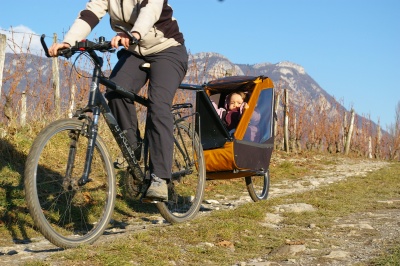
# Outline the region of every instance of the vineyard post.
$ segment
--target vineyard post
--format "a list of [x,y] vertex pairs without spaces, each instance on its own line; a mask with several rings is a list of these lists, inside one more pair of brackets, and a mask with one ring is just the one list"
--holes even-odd
[[1,98],[1,97],[3,74],[5,60],[6,42],[6,35],[2,34],[0,34],[0,100]]
[[288,89],[285,89],[284,91],[285,95],[284,114],[284,150],[287,152],[289,152],[289,100]]
[[278,123],[277,125],[278,115],[277,117],[279,107],[280,95],[280,94],[275,93],[274,110],[274,130],[273,128],[274,132],[274,138],[276,138],[278,131]]
[[345,154],[347,155],[349,154],[351,139],[353,133],[354,121],[355,117],[355,113],[354,109],[351,109],[351,117],[350,122],[349,129],[347,133],[345,147]]
[[382,136],[380,124],[380,121],[378,121],[377,132],[376,140],[375,153],[375,157],[376,159],[380,159],[381,157],[381,146],[380,148]]
[[372,159],[372,138],[370,135],[368,138],[368,158],[371,159]]
[[[59,70],[58,59],[57,57],[53,57],[52,62],[52,71],[53,79],[54,99],[54,103],[56,111],[56,115],[59,116],[61,112],[60,109],[60,85]],[[57,43],[57,35],[58,34],[54,33],[53,40],[54,43]]]
[[21,126],[25,126],[26,124],[27,105],[26,92],[24,91],[22,92],[21,101],[21,109],[20,122]]
[[347,120],[347,113],[345,110],[344,115],[342,130],[342,140],[343,146],[345,146],[347,134],[348,133]]
[[76,86],[74,83],[71,87],[70,94],[69,108],[69,112],[68,114],[69,118],[73,118],[71,117],[75,114],[73,112],[74,110],[75,100],[75,96]]

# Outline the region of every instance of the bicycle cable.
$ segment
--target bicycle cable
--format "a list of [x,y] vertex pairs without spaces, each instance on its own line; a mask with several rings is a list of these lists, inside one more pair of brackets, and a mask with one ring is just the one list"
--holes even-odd
[[[78,70],[77,65],[77,61],[81,56],[85,56],[93,65],[96,65],[96,62],[88,55],[87,55],[86,51],[81,51],[83,52],[75,52],[78,53],[78,54],[74,60],[71,67],[70,78],[72,74],[72,70],[73,68],[79,77],[87,78],[91,78],[93,76],[88,76],[81,74],[85,71],[83,70]],[[102,77],[106,77],[100,65],[97,64],[100,70],[100,76]]]

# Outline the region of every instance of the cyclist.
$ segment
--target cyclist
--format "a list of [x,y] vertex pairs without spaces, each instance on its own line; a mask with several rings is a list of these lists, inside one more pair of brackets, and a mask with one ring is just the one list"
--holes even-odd
[[[144,86],[149,77],[148,97],[150,105],[148,109],[146,132],[149,137],[149,149],[151,156],[150,170],[152,181],[145,198],[150,201],[155,200],[164,201],[168,199],[168,192],[167,183],[171,176],[173,141],[173,118],[170,111],[175,93],[186,73],[188,64],[188,56],[184,43],[184,39],[177,22],[173,17],[173,11],[166,0],[91,0],[86,4],[86,8],[82,10],[66,35],[62,43],[54,43],[49,50],[50,56],[57,56],[57,50],[69,47],[77,41],[85,39],[105,14],[109,12],[111,28],[117,32],[116,36],[112,38],[111,43],[114,48],[118,48],[119,43],[125,47],[118,52],[118,61],[111,73],[110,79],[117,84],[136,93]],[[121,129],[125,131],[133,149],[136,149],[140,137],[136,109],[132,102],[114,91],[108,90],[106,95],[111,111],[116,118]],[[114,25],[120,25],[129,29],[134,37],[139,41],[137,45],[129,45],[129,39],[127,35],[115,29]],[[145,62],[151,63],[151,71],[149,75],[138,67]]]

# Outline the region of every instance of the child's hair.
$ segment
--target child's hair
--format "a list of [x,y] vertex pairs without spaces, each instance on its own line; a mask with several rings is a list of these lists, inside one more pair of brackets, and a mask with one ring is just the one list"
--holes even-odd
[[230,99],[233,94],[237,94],[241,96],[244,102],[246,98],[246,94],[244,92],[240,91],[237,92],[233,92],[228,95],[227,100],[228,101],[230,101]]
[[232,92],[226,96],[225,100],[225,104],[224,108],[228,111],[229,110],[229,106],[231,101],[231,97],[236,94],[240,96],[242,98],[243,102],[246,102],[246,97],[247,97],[246,93],[245,93],[241,91],[236,91],[238,92],[234,91],[236,92]]

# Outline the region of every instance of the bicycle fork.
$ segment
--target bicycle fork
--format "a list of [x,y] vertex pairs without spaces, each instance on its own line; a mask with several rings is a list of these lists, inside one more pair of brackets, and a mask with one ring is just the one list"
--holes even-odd
[[93,120],[88,129],[88,142],[85,160],[84,171],[82,176],[77,183],[81,186],[86,184],[86,183],[92,181],[89,177],[93,155],[96,143],[96,140],[98,132],[98,122],[100,114],[100,108],[98,107],[94,107],[93,110]]
[[[96,143],[98,124],[99,115],[100,113],[99,108],[94,108],[93,113],[93,118],[92,122],[88,117],[85,118],[85,122],[83,123],[81,128],[70,131],[69,135],[70,139],[70,146],[65,177],[64,176],[63,185],[64,189],[68,191],[78,189],[79,186],[82,186],[91,181],[89,177],[91,170],[91,165],[95,147]],[[76,155],[78,147],[79,139],[82,135],[87,136],[88,142],[86,149],[85,162],[83,171],[82,175],[77,182],[72,178],[73,170],[75,165]]]

